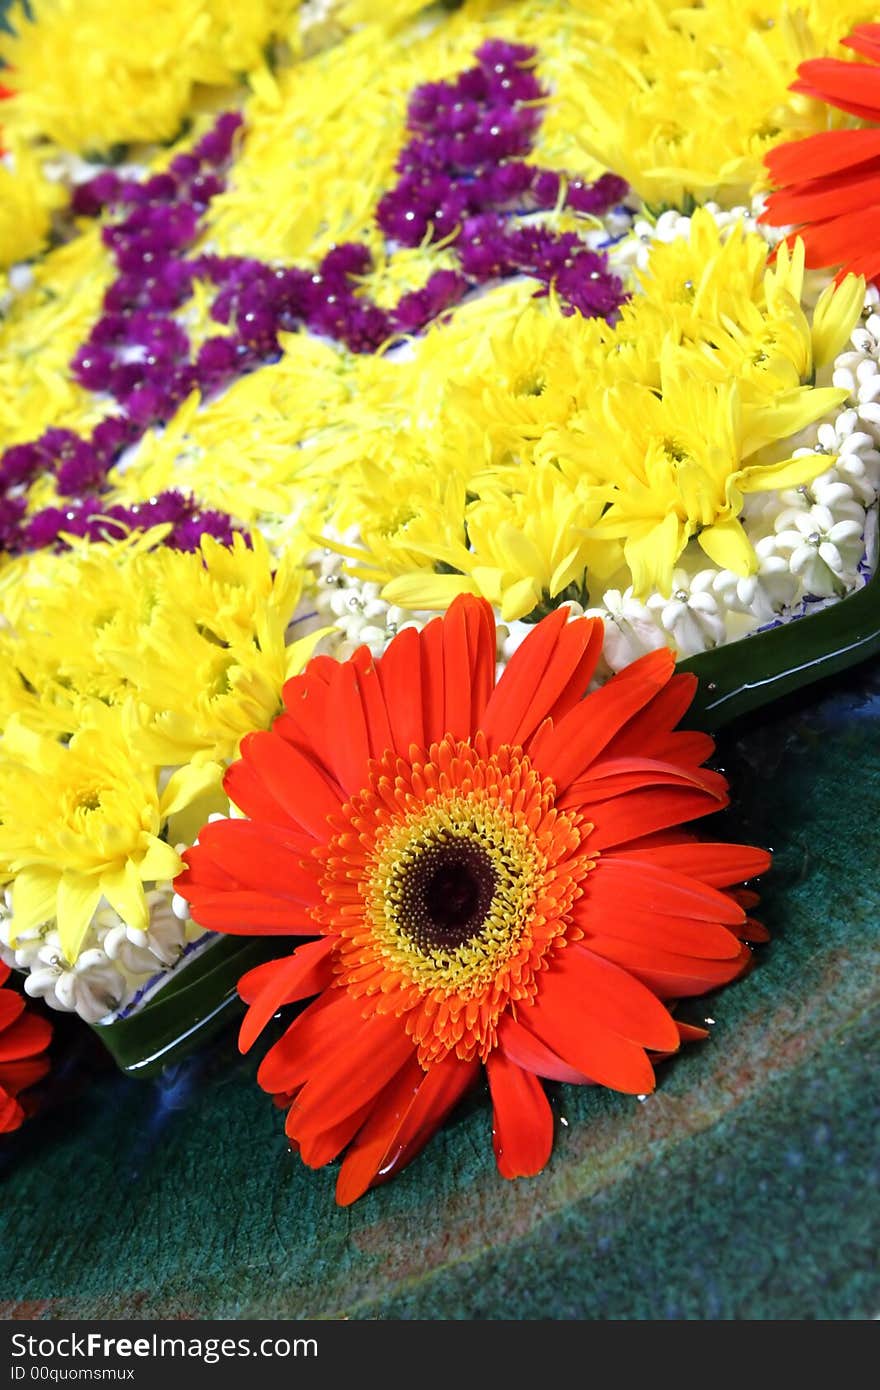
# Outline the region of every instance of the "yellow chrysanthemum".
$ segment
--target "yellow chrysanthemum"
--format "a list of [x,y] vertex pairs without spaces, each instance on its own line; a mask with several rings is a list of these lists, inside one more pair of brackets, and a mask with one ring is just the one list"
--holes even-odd
[[466,516],[468,544],[444,544],[440,537],[418,548],[425,559],[434,562],[388,582],[382,594],[390,603],[417,609],[445,609],[460,592],[478,593],[499,607],[505,622],[540,613],[568,598],[586,599],[585,574],[593,548],[585,529],[600,518],[603,503],[592,501],[582,488],[569,482],[550,464],[524,467],[519,478],[520,490],[513,493],[490,489],[468,507]]
[[4,104],[3,122],[29,140],[45,139],[68,151],[106,150],[116,144],[170,139],[176,134],[199,86],[223,87],[261,66],[266,42],[285,25],[298,0],[251,0],[247,5],[228,0],[153,0],[147,7],[135,0],[35,0],[32,18],[22,3],[6,18],[16,32],[0,34],[0,58],[13,70],[15,95]]
[[760,449],[809,425],[842,399],[844,393],[804,389],[784,396],[770,407],[744,405],[738,383],[730,380],[720,385],[694,375],[690,355],[669,347],[661,364],[660,394],[641,386],[621,385],[607,393],[600,411],[583,417],[568,431],[556,435],[560,461],[567,475],[594,481],[587,494],[606,507],[599,520],[586,531],[591,541],[607,542],[604,555],[593,555],[593,566],[604,576],[612,575],[624,558],[637,596],[670,592],[674,565],[692,536],[715,564],[745,576],[758,568],[754,551],[739,519],[746,493],[800,486],[827,466],[827,460],[814,454],[764,463],[748,459]]
[[174,775],[160,793],[155,766],[136,753],[125,734],[122,709],[94,703],[85,722],[66,745],[28,729],[18,716],[8,722],[0,751],[0,874],[14,878],[12,939],[56,917],[62,949],[68,962],[75,961],[93,915],[103,897],[129,925],[145,931],[150,918],[143,885],[172,878],[182,866],[176,850],[161,837],[164,823],[203,789],[204,775],[187,767]]
[[33,284],[14,296],[0,324],[0,440],[4,446],[36,439],[51,425],[86,431],[107,414],[108,405],[80,386],[70,377],[69,362],[99,315],[104,292],[113,278],[113,266],[96,226],[50,252],[33,267]]
[[827,52],[846,55],[837,45],[854,24],[875,19],[875,7],[866,0],[806,0],[795,9],[785,0],[760,0],[745,6],[734,0],[716,0],[706,5],[683,5],[677,0],[576,0],[571,7],[586,16],[585,40],[572,49],[572,63],[580,77],[580,135],[587,152],[625,177],[649,205],[689,206],[693,199],[719,198],[727,207],[746,200],[754,186],[764,186],[763,155],[773,144],[825,129],[828,109],[788,92],[800,61]]
[[[243,734],[269,726],[280,705],[282,684],[309,656],[316,637],[298,639],[287,631],[301,592],[300,570],[285,556],[274,569],[266,543],[257,534],[250,549],[239,535],[230,549],[205,536],[198,554],[180,553],[157,546],[161,530],[127,543],[78,544],[72,553],[31,557],[23,573],[7,586],[8,629],[0,646],[27,689],[39,691],[43,727],[75,728],[83,707],[96,699],[117,708],[127,704],[129,734],[140,755],[156,765],[211,764],[217,768],[235,756]],[[30,709],[12,682],[7,708]]]
[[31,151],[21,142],[17,141],[0,159],[0,269],[29,260],[43,250],[50,230],[52,211],[64,201],[63,191],[42,176],[38,162]]

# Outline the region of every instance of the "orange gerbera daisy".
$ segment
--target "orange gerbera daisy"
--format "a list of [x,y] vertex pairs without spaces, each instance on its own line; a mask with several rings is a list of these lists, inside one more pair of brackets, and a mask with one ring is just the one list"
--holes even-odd
[[230,798],[249,817],[208,824],[176,884],[200,924],[222,932],[320,936],[244,977],[239,989],[250,1006],[240,1037],[245,1051],[281,1005],[317,995],[264,1057],[257,1079],[289,1106],[285,1130],[307,1164],[321,1167],[348,1146],[337,1183],[337,1200],[345,1205],[410,1161],[485,1066],[493,1104],[495,1154],[504,1177],[531,1176],[544,1166],[552,1146],[553,1116],[539,1078],[600,1084],[639,1095],[654,1089],[653,1059],[700,1033],[676,1022],[663,1000],[704,992],[737,976],[747,966],[752,929],[730,886],[768,868],[764,850],[698,841],[674,827],[727,803],[725,778],[701,767],[714,746],[706,734],[672,731],[694,693],[694,677],[675,673],[669,651],[651,653],[583,699],[602,648],[603,624],[558,610],[535,626],[496,684],[496,625],[489,605],[466,595],[420,633],[404,629],[376,661],[364,648],[343,664],[320,656],[284,687],[285,710],[270,731],[248,735],[225,781]]
[[[51,1040],[51,1026],[47,1020],[27,1013],[23,996],[14,990],[0,988],[0,1134],[18,1129],[25,1117],[25,1111],[18,1098],[21,1092],[41,1079],[49,1069],[49,1060],[43,1055]],[[10,969],[0,963],[0,987],[9,979]]]
[[[880,272],[880,237],[876,234],[880,207],[880,128],[860,128],[828,131],[776,146],[765,155],[765,162],[777,191],[771,194],[759,220],[777,226],[795,225],[804,240],[808,267],[835,267],[873,280]],[[880,42],[880,23],[857,26],[842,44],[869,58],[869,63],[854,63],[832,58],[811,59],[798,66],[799,79],[790,88],[866,121],[880,123]]]

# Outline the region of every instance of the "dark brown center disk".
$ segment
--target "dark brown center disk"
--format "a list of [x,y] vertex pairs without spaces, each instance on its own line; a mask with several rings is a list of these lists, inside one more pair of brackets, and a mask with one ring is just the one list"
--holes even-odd
[[421,950],[452,950],[479,935],[489,911],[496,888],[497,876],[489,854],[475,839],[450,835],[427,846],[404,872],[399,883],[398,909],[400,926]]

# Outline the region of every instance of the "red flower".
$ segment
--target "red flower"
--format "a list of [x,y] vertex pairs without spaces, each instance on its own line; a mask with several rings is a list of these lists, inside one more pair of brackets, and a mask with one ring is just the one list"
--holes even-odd
[[603,643],[602,623],[555,612],[535,627],[496,684],[496,629],[489,605],[465,596],[419,634],[405,629],[377,661],[364,648],[343,664],[321,656],[284,687],[285,710],[270,731],[248,735],[225,781],[231,799],[249,817],[208,824],[176,885],[199,923],[221,932],[321,936],[244,977],[239,989],[250,1006],[239,1040],[245,1051],[282,1005],[317,995],[263,1059],[259,1083],[290,1106],[285,1130],[307,1164],[321,1167],[348,1146],[336,1190],[345,1205],[413,1158],[485,1065],[493,1103],[495,1152],[502,1175],[534,1175],[546,1162],[552,1146],[552,1113],[539,1078],[602,1084],[632,1094],[654,1089],[653,1054],[668,1054],[699,1031],[677,1024],[663,1001],[704,992],[736,977],[748,964],[749,922],[728,886],[766,870],[770,858],[763,850],[698,841],[675,827],[727,804],[725,779],[701,767],[714,745],[703,733],[672,731],[694,694],[695,678],[675,674],[668,650],[650,654],[583,699]]
[[[42,1078],[49,1069],[49,1060],[41,1055],[50,1044],[51,1026],[48,1021],[25,1012],[25,1001],[22,995],[10,989],[0,988],[0,1134],[17,1129],[25,1119],[25,1112],[18,1098],[20,1093]],[[10,973],[9,968],[0,963],[0,986],[6,983]]]
[[[862,128],[828,131],[777,146],[766,154],[765,161],[777,191],[771,194],[759,220],[777,226],[795,225],[805,244],[806,264],[811,267],[841,267],[841,275],[849,271],[871,280],[880,275],[880,236],[876,233],[880,208],[880,129]],[[799,80],[790,88],[864,120],[880,122],[880,66],[880,24],[867,24],[857,27],[842,43],[868,58],[871,63],[854,63],[832,58],[813,59],[799,65]]]

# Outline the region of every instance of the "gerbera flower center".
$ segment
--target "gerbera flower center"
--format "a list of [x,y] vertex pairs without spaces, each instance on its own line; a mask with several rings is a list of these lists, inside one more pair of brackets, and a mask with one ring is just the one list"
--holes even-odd
[[592,865],[583,844],[590,828],[580,815],[556,809],[554,784],[540,775],[520,748],[505,747],[490,755],[479,732],[470,742],[446,738],[407,761],[388,754],[373,768],[369,786],[345,806],[340,830],[321,852],[324,906],[315,912],[322,926],[338,935],[337,982],[365,1001],[366,1012],[403,1014],[424,1065],[454,1049],[460,1057],[485,1056],[494,1045],[498,1020],[510,1003],[533,997],[544,958],[567,936],[579,935],[568,914]]
[[475,840],[457,836],[450,836],[424,848],[421,853],[409,859],[398,876],[395,906],[402,930],[423,950],[456,948],[478,936],[486,921],[495,892],[497,875],[489,853]]

